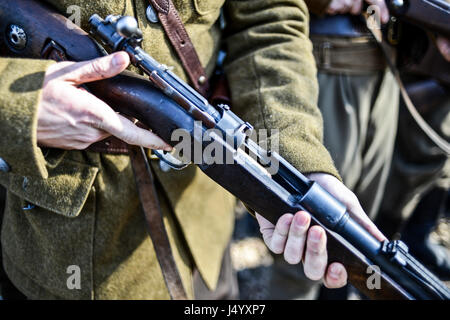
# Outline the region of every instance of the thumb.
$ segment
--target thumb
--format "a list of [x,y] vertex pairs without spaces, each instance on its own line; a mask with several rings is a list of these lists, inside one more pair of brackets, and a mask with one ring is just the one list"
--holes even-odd
[[437,46],[439,50],[446,60],[450,62],[450,40],[442,37],[438,37],[436,41]]
[[118,52],[113,54],[88,61],[71,64],[67,69],[65,73],[61,78],[66,81],[72,82],[76,85],[112,77],[120,73],[127,68],[130,62],[128,54],[124,52]]

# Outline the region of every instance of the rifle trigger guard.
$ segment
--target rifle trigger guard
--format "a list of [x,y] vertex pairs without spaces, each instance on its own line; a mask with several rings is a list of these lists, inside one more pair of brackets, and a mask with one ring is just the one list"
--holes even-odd
[[67,57],[64,49],[53,40],[50,40],[44,47],[41,52],[41,57],[44,59],[50,59],[59,62],[67,60]]
[[[153,153],[159,158],[162,163],[160,163],[160,166],[163,171],[168,171],[169,169],[180,170],[184,169],[191,163],[184,163],[179,159],[175,157],[171,154],[167,152],[156,150],[152,150],[152,154]],[[166,167],[168,166],[169,168]]]

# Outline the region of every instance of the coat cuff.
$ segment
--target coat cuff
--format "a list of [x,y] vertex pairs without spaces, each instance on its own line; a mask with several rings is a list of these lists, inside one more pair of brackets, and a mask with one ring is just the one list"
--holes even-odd
[[326,12],[325,11],[331,2],[333,0],[305,0],[306,5],[307,4],[309,11],[315,14],[320,15],[324,14]]
[[47,68],[55,62],[46,60],[24,59],[0,58],[0,126],[1,130],[0,147],[0,157],[7,164],[9,171],[17,175],[47,179],[48,175],[45,158],[41,150],[37,145],[37,117],[38,105],[42,92],[42,88]]

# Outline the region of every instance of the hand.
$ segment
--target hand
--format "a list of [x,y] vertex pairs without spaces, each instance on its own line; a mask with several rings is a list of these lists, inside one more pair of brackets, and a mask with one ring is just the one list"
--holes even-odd
[[124,51],[89,61],[76,63],[72,62],[62,62],[51,65],[48,69],[45,76],[42,95],[38,108],[37,140],[39,145],[44,146],[65,149],[74,149],[83,150],[93,143],[112,135],[130,144],[155,149],[171,150],[171,147],[157,136],[149,131],[138,127],[132,122],[123,116],[118,114],[102,101],[79,86],[84,83],[112,77],[123,71],[129,65],[129,56]]
[[[307,212],[299,211],[294,215],[289,213],[282,215],[275,226],[259,214],[256,215],[264,241],[270,250],[277,254],[283,253],[285,261],[291,264],[297,264],[303,260],[304,273],[310,280],[319,280],[323,278],[325,286],[329,288],[338,288],[344,286],[347,281],[347,272],[343,265],[337,262],[331,263],[328,267],[328,261],[326,246],[326,234],[324,229],[318,225],[310,227],[311,217]],[[379,240],[382,241],[386,239],[384,236],[365,214],[356,196],[337,179],[331,175],[320,173],[315,173],[307,176],[318,183],[346,206],[349,213],[357,221]]]
[[[359,15],[362,13],[363,5],[363,0],[332,0],[327,9],[326,8],[326,13],[331,15],[340,14],[344,14],[349,13],[353,15]],[[379,6],[380,10],[380,18],[383,25],[389,21],[389,12],[384,0],[366,0],[364,1],[370,5],[375,5]]]
[[447,61],[450,62],[450,39],[446,38],[440,36],[440,37],[437,38],[436,43],[438,48],[440,52]]

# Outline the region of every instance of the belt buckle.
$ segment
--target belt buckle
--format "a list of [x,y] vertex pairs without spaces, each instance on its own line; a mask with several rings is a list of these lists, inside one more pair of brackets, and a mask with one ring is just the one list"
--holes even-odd
[[331,43],[327,41],[320,44],[319,48],[319,52],[320,62],[321,67],[325,68],[329,68],[331,65],[331,51],[332,45]]

